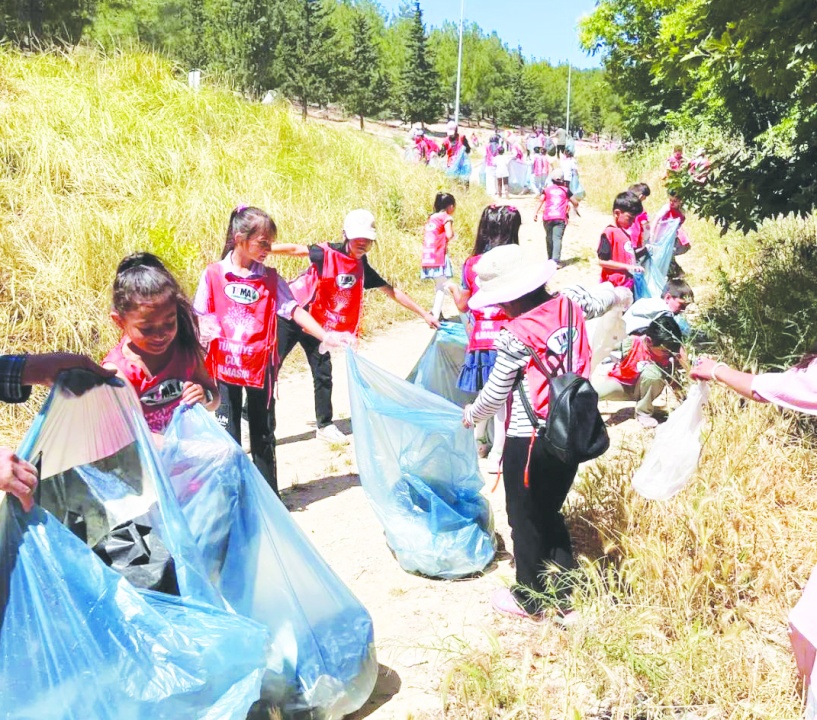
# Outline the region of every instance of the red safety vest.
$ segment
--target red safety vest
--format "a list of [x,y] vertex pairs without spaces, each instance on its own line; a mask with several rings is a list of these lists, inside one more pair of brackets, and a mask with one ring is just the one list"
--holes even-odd
[[[466,351],[493,350],[495,341],[503,325],[509,318],[499,306],[487,306],[477,310],[471,310],[473,325]],[[483,255],[476,255],[467,259],[463,268],[463,277],[466,287],[474,294],[477,290],[474,266]]]
[[304,273],[289,284],[297,303],[308,310],[315,320],[327,331],[358,333],[362,311],[364,288],[364,269],[363,262],[335,250],[326,243],[318,244],[324,251],[323,273],[319,278],[315,264]]
[[460,151],[464,146],[463,137],[458,134],[455,142],[451,142],[451,137],[446,137],[441,146],[445,149],[448,168],[452,165],[454,160]]
[[268,380],[272,381],[274,368],[277,364],[277,288],[278,276],[275,269],[269,267],[263,277],[244,278],[229,272],[225,273],[219,262],[208,266],[206,270],[210,292],[208,299],[208,311],[216,315],[222,334],[211,341],[206,358],[207,367],[212,377],[223,382],[248,387],[263,388]]
[[425,227],[424,233],[421,265],[425,268],[430,267],[440,267],[444,265],[448,241],[446,234],[446,222],[451,221],[451,215],[445,211],[441,211],[430,216]]
[[[610,243],[612,254],[609,260],[635,266],[636,260],[630,235],[622,228],[611,225],[604,229],[604,234]],[[601,282],[610,282],[615,286],[621,286],[632,288],[634,284],[633,278],[630,272],[622,270],[613,270],[601,268]]]
[[[559,374],[569,369],[587,379],[590,374],[590,347],[586,332],[583,312],[576,303],[564,296],[558,296],[532,310],[511,320],[504,325],[512,334],[535,351],[545,366]],[[533,407],[537,415],[543,419],[547,417],[549,388],[547,379],[530,359],[525,371]],[[573,368],[564,368],[569,341],[573,344]],[[568,306],[573,303],[573,327],[572,338],[568,338]]]
[[126,357],[123,352],[123,345],[126,341],[124,337],[104,358],[103,364],[111,364],[117,367],[135,389],[140,401],[143,413],[151,432],[163,433],[170,422],[174,411],[181,403],[181,394],[184,383],[192,380],[199,366],[199,360],[193,352],[185,352],[174,340],[173,353],[167,364],[153,376],[149,376],[144,368]]
[[631,351],[609,371],[609,376],[626,385],[635,385],[642,371],[647,364],[654,363],[664,367],[669,366],[658,359],[647,345],[645,336],[634,336]]

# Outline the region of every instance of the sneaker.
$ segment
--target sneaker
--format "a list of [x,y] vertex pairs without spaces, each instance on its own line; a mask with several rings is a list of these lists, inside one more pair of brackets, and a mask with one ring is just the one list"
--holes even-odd
[[342,444],[344,445],[349,443],[349,438],[340,431],[335,424],[331,424],[316,430],[316,438],[330,444]]
[[493,592],[491,596],[491,603],[494,610],[500,613],[531,620],[536,622],[540,620],[542,616],[536,615],[530,615],[517,601],[509,588],[502,588]]
[[564,628],[574,627],[580,620],[581,616],[579,612],[575,610],[569,610],[567,611],[558,611],[554,618],[554,622]]
[[657,427],[659,423],[658,419],[651,415],[645,414],[638,414],[637,419],[640,425],[645,428],[649,429],[653,429]]

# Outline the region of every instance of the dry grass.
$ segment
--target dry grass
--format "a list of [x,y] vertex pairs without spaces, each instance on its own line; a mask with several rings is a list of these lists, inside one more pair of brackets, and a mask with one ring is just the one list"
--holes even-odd
[[[0,49],[0,322],[1,352],[71,350],[101,358],[119,339],[109,317],[109,293],[116,265],[125,254],[138,250],[152,251],[164,259],[190,293],[207,263],[219,258],[229,212],[239,202],[265,208],[277,222],[281,242],[339,241],[344,213],[356,207],[368,207],[376,214],[380,238],[371,255],[372,263],[384,276],[424,302],[430,302],[431,284],[419,281],[419,250],[423,226],[437,190],[450,188],[442,174],[404,162],[392,144],[349,129],[333,129],[314,122],[304,124],[286,108],[262,106],[220,88],[191,92],[185,85],[186,76],[168,62],[152,54],[126,53],[105,57],[80,48],[76,53],[25,55]],[[460,261],[469,253],[480,211],[488,199],[478,190],[454,188],[459,204],[455,222],[459,235],[452,252]],[[365,331],[370,332],[407,314],[380,293],[369,293]],[[17,441],[37,403],[29,403],[23,408],[5,409],[0,427],[5,444]],[[277,263],[284,277],[292,277],[305,267],[302,261],[282,260]]]

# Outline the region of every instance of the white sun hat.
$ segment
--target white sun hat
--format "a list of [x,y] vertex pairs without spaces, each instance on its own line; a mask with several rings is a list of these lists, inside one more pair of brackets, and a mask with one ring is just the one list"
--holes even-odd
[[497,247],[484,254],[473,268],[477,275],[476,282],[478,289],[468,302],[469,308],[478,309],[491,305],[515,300],[545,285],[554,276],[558,265],[552,260],[533,263],[526,259],[522,248],[514,243]]
[[358,239],[376,240],[375,219],[373,215],[370,211],[363,209],[356,209],[348,213],[345,218],[343,225],[343,231],[347,240]]

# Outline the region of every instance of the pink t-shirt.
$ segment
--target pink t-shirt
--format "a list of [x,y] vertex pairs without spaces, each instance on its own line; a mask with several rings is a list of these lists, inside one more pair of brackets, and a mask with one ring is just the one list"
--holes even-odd
[[752,381],[752,392],[762,399],[782,407],[812,415],[817,415],[817,361],[813,361],[808,367],[802,369],[793,368],[781,373],[765,373],[757,375]]
[[569,190],[565,187],[556,184],[552,184],[543,189],[544,201],[543,213],[542,217],[544,221],[566,220],[567,216],[567,208],[569,200]]

